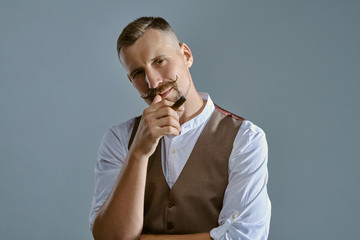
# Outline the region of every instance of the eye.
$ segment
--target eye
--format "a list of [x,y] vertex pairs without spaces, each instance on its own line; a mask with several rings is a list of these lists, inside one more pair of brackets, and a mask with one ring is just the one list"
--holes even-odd
[[162,58],[160,58],[156,60],[156,63],[159,65],[163,63],[164,61],[164,59]]
[[137,79],[135,78],[137,77],[143,73],[143,70],[139,70],[137,71],[131,74],[133,75],[129,76],[133,79]]

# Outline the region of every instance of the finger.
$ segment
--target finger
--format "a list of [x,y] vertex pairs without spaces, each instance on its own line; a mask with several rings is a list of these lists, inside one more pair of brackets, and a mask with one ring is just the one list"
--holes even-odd
[[158,139],[165,135],[170,135],[168,134],[175,135],[179,135],[181,131],[180,125],[177,124],[177,122],[168,118],[167,120],[163,119],[157,120],[152,121],[150,125],[147,126],[147,130],[143,133],[153,139]]
[[177,136],[180,135],[180,131],[177,130],[179,129],[172,127],[174,126],[166,126],[159,129],[159,134],[162,136],[169,135],[173,135]]
[[181,131],[181,127],[179,121],[178,121],[170,116],[166,117],[156,120],[155,124],[161,128],[162,127],[170,126],[176,128],[179,132]]
[[159,108],[157,111],[155,111],[150,113],[149,116],[155,119],[159,119],[170,116],[171,117],[175,119],[177,121],[179,121],[179,116],[175,110],[168,106],[164,107]]
[[157,111],[162,108],[165,107],[171,107],[173,104],[174,103],[168,100],[163,99],[162,101],[155,103],[152,104],[148,109],[149,112]]
[[[149,129],[155,129],[155,128],[167,125],[173,125],[178,128],[179,128],[179,132],[180,130],[179,126],[180,126],[179,120],[179,116],[175,110],[174,110],[170,107],[165,107],[161,108],[157,111],[152,111],[144,110],[142,117],[142,120],[145,125]],[[161,122],[158,121],[161,120]]]
[[173,135],[177,136],[180,135],[180,132],[176,127],[172,126],[164,126],[162,127],[158,127],[154,128],[149,132],[149,136],[154,139],[160,139],[162,137],[166,135]]
[[[163,100],[158,101],[157,95],[154,99],[154,100],[150,106],[149,109],[151,111],[157,111],[159,108],[164,107],[169,107],[173,106],[174,102],[166,99],[162,99]],[[160,98],[161,99],[161,96],[159,96]]]
[[150,105],[153,105],[159,102],[161,102],[162,99],[160,95],[156,95],[153,100],[152,104]]
[[[158,136],[157,134],[153,135],[154,133],[153,131],[159,128],[167,126],[171,126],[177,129],[178,132],[182,131],[181,130],[178,114],[177,115],[175,111],[175,116],[173,115],[165,115],[161,117],[157,117],[159,116],[159,112],[154,112],[142,117],[143,118],[143,122],[147,129],[153,133],[150,135],[156,136],[154,135]],[[170,109],[173,111],[175,110]]]

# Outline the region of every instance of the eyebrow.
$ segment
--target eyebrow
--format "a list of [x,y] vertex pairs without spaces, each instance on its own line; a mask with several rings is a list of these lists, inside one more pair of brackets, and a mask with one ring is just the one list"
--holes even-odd
[[158,56],[157,56],[151,59],[151,61],[153,61],[159,58],[167,56],[165,55],[160,55]]

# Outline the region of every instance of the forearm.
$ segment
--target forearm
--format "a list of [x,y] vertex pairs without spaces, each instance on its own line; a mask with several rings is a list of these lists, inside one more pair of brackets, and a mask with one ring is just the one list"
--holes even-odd
[[157,95],[151,105],[143,111],[142,117],[137,128],[135,137],[129,150],[127,157],[111,192],[104,203],[99,210],[95,218],[93,225],[93,234],[96,239],[104,239],[108,240],[115,239],[139,239],[143,228],[144,203],[145,187],[148,159],[154,152],[162,136],[171,134],[174,135],[179,135],[180,129],[179,117],[176,111],[171,108],[173,102],[166,100],[161,100],[161,97]]
[[148,234],[142,235],[141,236],[140,240],[209,240],[213,239],[211,238],[209,233],[197,233],[195,234],[174,235],[152,235]]
[[142,231],[143,219],[144,194],[146,177],[147,163],[147,159],[143,157],[139,157],[134,154],[129,153],[126,163],[120,173],[111,193],[101,208],[100,208],[93,225],[93,234],[95,239],[138,239]]

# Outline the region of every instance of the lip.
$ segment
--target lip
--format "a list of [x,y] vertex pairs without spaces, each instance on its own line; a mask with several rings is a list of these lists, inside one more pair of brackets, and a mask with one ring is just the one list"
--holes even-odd
[[173,88],[172,87],[168,89],[167,89],[161,93],[158,95],[160,95],[162,99],[166,97],[168,94],[169,96],[169,94]]

